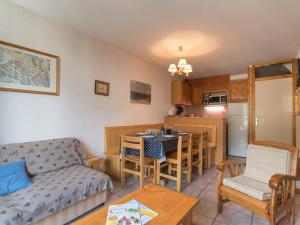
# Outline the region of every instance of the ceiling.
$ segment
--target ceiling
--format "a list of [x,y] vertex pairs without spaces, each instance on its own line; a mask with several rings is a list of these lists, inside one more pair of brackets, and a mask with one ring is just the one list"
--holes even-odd
[[38,14],[102,40],[114,46],[137,56],[166,70],[170,63],[178,63],[178,46],[183,45],[183,54],[192,65],[194,70],[192,77],[210,76],[217,74],[237,74],[247,72],[247,65],[273,60],[295,57],[300,46],[300,1],[296,0],[168,0],[10,0]]

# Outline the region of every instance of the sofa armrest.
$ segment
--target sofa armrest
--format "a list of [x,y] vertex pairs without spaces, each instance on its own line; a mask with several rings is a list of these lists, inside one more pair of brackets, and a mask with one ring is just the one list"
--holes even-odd
[[269,187],[272,189],[276,190],[280,190],[282,188],[283,184],[289,182],[297,180],[295,176],[291,176],[282,174],[276,174],[274,175],[273,175],[269,181]]
[[86,157],[87,165],[88,167],[92,169],[99,170],[97,171],[105,172],[105,159],[94,155],[89,155]]

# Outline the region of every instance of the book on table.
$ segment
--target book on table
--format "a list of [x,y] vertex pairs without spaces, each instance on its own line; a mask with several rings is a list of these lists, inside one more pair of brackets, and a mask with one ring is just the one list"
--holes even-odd
[[108,214],[107,219],[107,225],[144,225],[150,221],[158,215],[158,213],[147,207],[141,203],[134,199],[131,200],[121,205],[113,205],[109,206]]

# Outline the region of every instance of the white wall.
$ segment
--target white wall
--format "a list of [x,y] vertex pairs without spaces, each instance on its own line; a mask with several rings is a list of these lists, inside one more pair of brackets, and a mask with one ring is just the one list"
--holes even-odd
[[[0,92],[0,144],[74,136],[78,138],[89,151],[102,155],[104,146],[104,126],[151,123],[161,123],[170,106],[170,78],[169,74],[127,53],[114,48],[102,42],[94,40],[78,32],[44,19],[7,1],[0,0],[0,40],[47,52],[61,57],[61,91],[60,96],[53,96],[7,92]],[[148,83],[152,85],[152,105],[131,104],[129,99],[130,83],[131,79]],[[110,82],[110,97],[94,95],[94,83],[96,79]]]

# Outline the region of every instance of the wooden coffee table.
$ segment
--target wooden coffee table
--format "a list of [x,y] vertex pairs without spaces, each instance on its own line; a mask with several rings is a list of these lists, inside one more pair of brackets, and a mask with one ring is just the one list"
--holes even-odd
[[[193,207],[198,203],[198,199],[193,197],[182,194],[163,187],[158,186],[153,184],[149,184],[140,189],[129,194],[115,201],[113,204],[121,204],[126,202],[132,199],[136,199],[148,207],[155,211],[160,214],[146,225],[172,225],[183,224],[188,225],[192,224],[192,211]],[[108,207],[106,207],[89,215],[72,224],[74,225],[105,225],[108,211]]]

